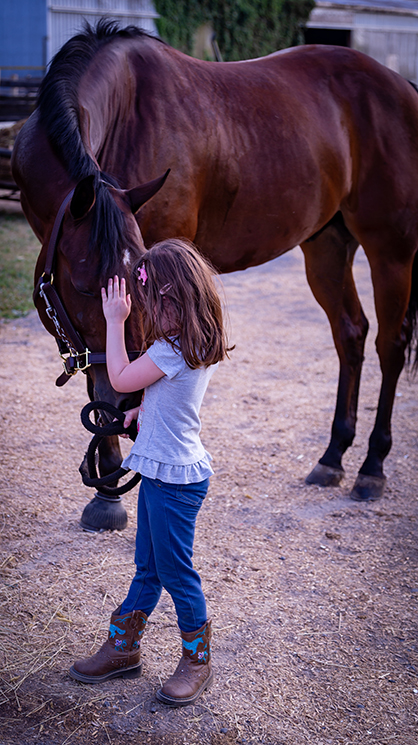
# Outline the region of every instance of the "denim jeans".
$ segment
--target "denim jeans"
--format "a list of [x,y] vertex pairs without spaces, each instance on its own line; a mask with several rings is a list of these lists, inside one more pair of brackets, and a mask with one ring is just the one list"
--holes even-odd
[[121,614],[136,610],[140,610],[149,616],[157,604],[164,587],[173,599],[181,632],[190,632],[199,629],[207,620],[205,600],[201,586],[201,580],[192,563],[194,537],[196,518],[209,486],[209,479],[193,484],[169,484],[142,476],[138,499],[137,528],[135,557],[136,573],[121,608]]

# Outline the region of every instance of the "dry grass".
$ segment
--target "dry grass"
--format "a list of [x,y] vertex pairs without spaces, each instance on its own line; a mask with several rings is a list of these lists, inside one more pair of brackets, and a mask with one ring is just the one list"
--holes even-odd
[[[144,676],[136,681],[114,681],[95,688],[73,682],[66,673],[75,656],[87,656],[105,637],[110,613],[124,596],[132,574],[135,530],[135,493],[124,498],[130,525],[121,533],[86,534],[77,525],[83,507],[93,494],[81,485],[77,469],[89,437],[79,423],[79,412],[87,397],[81,375],[59,391],[52,383],[60,371],[54,343],[40,327],[35,315],[0,327],[2,420],[0,592],[0,683],[2,710],[0,745],[75,745],[79,743],[149,743],[153,745],[224,745],[256,743],[271,745],[416,745],[418,709],[416,494],[418,389],[402,375],[394,412],[394,447],[387,461],[388,488],[381,502],[361,505],[349,500],[349,488],[362,461],[376,406],[379,374],[370,334],[359,411],[358,438],[346,458],[347,484],[325,490],[304,485],[304,477],[325,449],[333,408],[338,369],[329,329],[306,286],[299,250],[273,264],[225,278],[235,352],[213,378],[202,411],[204,441],[214,457],[216,473],[198,523],[194,561],[202,576],[214,627],[215,685],[194,707],[170,711],[154,700],[155,689],[176,664],[180,646],[171,599],[164,594],[148,625],[143,644]],[[360,255],[357,272],[367,314],[373,315],[367,268]]]

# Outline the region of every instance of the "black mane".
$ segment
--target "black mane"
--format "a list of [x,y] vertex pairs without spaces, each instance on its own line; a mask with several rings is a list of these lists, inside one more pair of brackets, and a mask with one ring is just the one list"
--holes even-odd
[[[101,258],[101,271],[105,274],[110,271],[123,245],[124,229],[124,218],[102,181],[103,175],[86,151],[80,132],[77,93],[80,81],[92,60],[100,49],[116,38],[151,38],[156,41],[162,42],[136,26],[131,26],[121,29],[117,22],[101,18],[94,28],[86,21],[83,31],[66,42],[51,61],[48,71],[40,87],[37,104],[40,120],[55,153],[73,179],[78,182],[87,176],[95,175],[96,206],[91,235],[91,247],[98,246]],[[119,186],[111,176],[105,173],[105,180]]]

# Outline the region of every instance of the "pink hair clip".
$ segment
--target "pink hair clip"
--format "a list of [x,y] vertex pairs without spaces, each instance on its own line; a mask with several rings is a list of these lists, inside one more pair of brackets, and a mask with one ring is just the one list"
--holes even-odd
[[171,285],[172,284],[168,283],[162,287],[159,291],[159,292],[161,295],[165,295],[171,289]]
[[144,264],[143,264],[138,271],[139,276],[137,280],[141,280],[143,285],[144,286],[148,278]]

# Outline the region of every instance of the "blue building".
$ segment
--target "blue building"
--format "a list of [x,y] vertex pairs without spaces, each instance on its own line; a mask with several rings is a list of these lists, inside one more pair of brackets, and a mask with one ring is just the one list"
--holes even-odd
[[155,10],[152,0],[0,0],[0,74],[3,79],[17,76],[21,78],[42,76],[49,61],[62,44],[81,29],[85,20],[93,24],[103,16],[107,16],[120,22],[122,26],[133,24],[140,26],[150,33],[157,34],[155,20],[158,16]]

